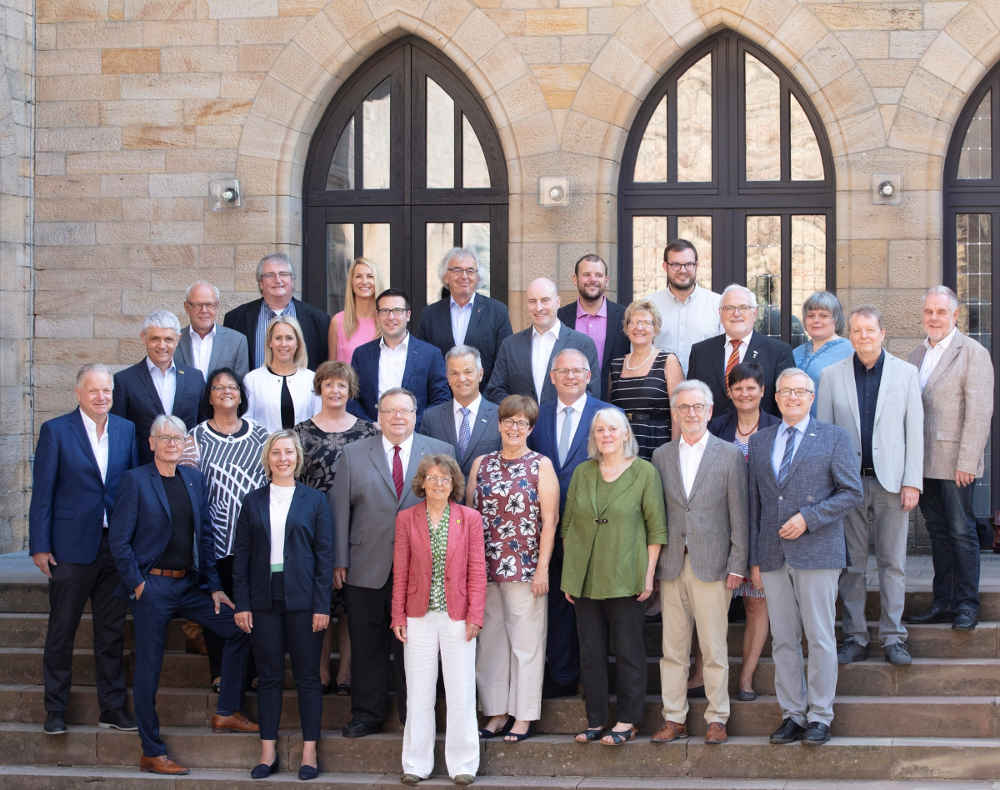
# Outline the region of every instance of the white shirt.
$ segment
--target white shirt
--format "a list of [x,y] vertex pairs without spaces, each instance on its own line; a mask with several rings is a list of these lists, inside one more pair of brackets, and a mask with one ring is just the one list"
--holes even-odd
[[557,320],[551,328],[543,333],[539,333],[536,328],[532,328],[531,359],[532,374],[536,397],[540,401],[545,381],[549,374],[549,365],[552,352],[558,338],[561,322]]
[[565,404],[559,399],[557,403],[556,426],[556,432],[555,434],[557,443],[562,433],[563,425],[567,417],[567,409],[571,407],[573,411],[569,418],[571,419],[570,430],[571,444],[576,435],[587,399],[586,391],[579,399],[574,402],[569,404]]
[[[109,457],[109,436],[110,420],[106,421],[103,433],[98,437],[96,423],[81,408],[80,413],[85,431],[98,466],[102,481],[106,483]],[[108,527],[107,513],[105,509],[103,525]]]
[[[405,478],[413,442],[413,433],[400,443],[400,458],[404,477]],[[393,464],[394,452],[394,444],[383,435],[382,442],[387,464],[391,478]]]
[[466,306],[460,306],[452,297],[450,300],[450,309],[452,332],[455,345],[460,345],[464,344],[469,324],[471,319],[475,295],[464,305]]
[[[470,438],[473,430],[475,421],[482,401],[482,397],[478,395],[468,406],[469,412],[469,420]],[[453,399],[453,412],[455,423],[456,438],[460,438],[460,432],[463,416],[461,412],[462,406],[458,401]]]
[[217,329],[217,325],[213,324],[212,330],[203,338],[193,327],[189,327],[189,334],[192,350],[192,360],[195,367],[201,371],[206,380],[210,371],[209,366]]
[[[739,363],[743,363],[754,332],[752,331],[739,342],[738,353],[738,359]],[[725,371],[729,358],[732,352],[732,342],[735,338],[730,337],[727,333],[725,339],[725,343],[723,355],[723,372]]]
[[377,397],[381,398],[381,394],[393,388],[401,387],[406,364],[409,335],[408,332],[399,344],[394,348],[389,347],[385,342],[384,338],[380,340],[380,354],[378,370],[378,388]]
[[921,389],[924,389],[934,370],[955,336],[957,330],[957,326],[936,344],[932,346],[925,337],[924,343],[926,351],[919,370],[919,381]]
[[693,344],[722,333],[723,329],[719,316],[720,294],[696,285],[685,301],[679,300],[669,288],[656,292],[648,297],[659,310],[662,321],[661,330],[653,342],[658,348],[676,353],[686,376],[690,351]]
[[690,496],[692,486],[694,482],[708,442],[709,432],[706,430],[700,439],[691,446],[682,435],[679,441],[678,456],[683,486],[686,496]]
[[176,391],[176,366],[172,359],[170,365],[165,372],[153,363],[147,355],[146,361],[148,369],[165,414],[172,415]]
[[270,565],[283,565],[286,522],[291,503],[295,490],[295,486],[281,486],[271,483],[269,487],[270,544]]
[[[246,417],[262,425],[270,432],[282,430],[281,401],[282,377],[269,371],[265,365],[249,372],[244,379],[248,407]],[[292,397],[294,409],[294,420],[296,424],[308,419],[320,411],[323,402],[313,391],[314,372],[305,368],[301,368],[294,374],[287,377],[289,390]]]

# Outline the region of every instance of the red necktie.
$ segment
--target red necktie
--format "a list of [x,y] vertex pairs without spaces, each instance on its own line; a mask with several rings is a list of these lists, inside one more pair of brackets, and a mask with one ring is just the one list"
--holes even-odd
[[739,363],[739,349],[741,341],[734,339],[730,341],[732,347],[732,351],[727,361],[725,371],[725,383],[728,387],[728,378],[731,371]]
[[394,453],[392,465],[392,476],[398,499],[402,497],[404,481],[404,477],[400,453],[400,447],[394,444]]

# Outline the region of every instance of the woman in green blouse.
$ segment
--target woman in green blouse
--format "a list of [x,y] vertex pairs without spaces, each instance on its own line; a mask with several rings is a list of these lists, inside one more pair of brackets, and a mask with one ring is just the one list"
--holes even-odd
[[[646,683],[646,661],[643,602],[652,594],[658,556],[667,536],[664,503],[660,477],[651,463],[637,457],[637,443],[622,411],[608,407],[594,414],[587,445],[590,459],[577,467],[570,482],[561,528],[565,552],[561,586],[566,598],[575,605],[581,661],[581,674],[588,720],[587,729],[575,736],[578,743],[600,740],[605,745],[618,746],[634,738],[643,713]],[[608,675],[609,634],[616,658],[617,723],[604,735],[608,714]]]

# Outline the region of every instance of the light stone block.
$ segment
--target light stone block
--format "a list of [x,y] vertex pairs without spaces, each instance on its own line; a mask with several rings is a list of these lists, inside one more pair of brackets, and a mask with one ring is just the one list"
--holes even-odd
[[889,50],[890,33],[887,31],[874,30],[870,31],[838,31],[837,37],[852,56],[858,59],[885,59],[890,57]]
[[[134,198],[148,195],[148,176],[144,174],[117,174],[100,176],[100,190],[102,195]],[[125,201],[123,208],[127,210],[132,201]]]
[[288,43],[308,22],[308,18],[295,16],[273,19],[254,19],[220,20],[218,31],[218,43],[225,45],[232,44],[247,44]]
[[222,173],[205,173],[153,174],[149,175],[149,193],[151,197],[207,197],[209,180],[226,177],[227,173]]
[[230,99],[254,99],[266,75],[259,73],[234,73],[222,75],[219,96]]
[[35,222],[33,227],[34,243],[39,246],[54,245],[74,245],[78,244],[87,245],[96,243],[94,223],[48,222]]
[[[561,37],[559,46],[560,60],[564,63],[591,63],[608,40],[608,35],[578,35]],[[623,35],[619,32],[618,37]]]
[[279,16],[300,16],[313,17],[319,13],[328,4],[328,0],[278,0],[278,12]]
[[130,267],[155,269],[162,268],[193,269],[199,262],[199,248],[194,246],[158,244],[160,245],[141,245],[128,248],[127,252]]
[[[660,65],[650,62],[650,58],[657,49],[668,36],[667,32],[662,26],[657,18],[646,8],[638,8],[623,23],[617,32],[616,38],[627,50],[656,68]],[[587,63],[596,56],[596,52],[587,59]]]
[[809,7],[797,6],[784,21],[778,29],[771,44],[778,42],[796,56],[802,58],[822,41],[829,33],[827,27],[820,21]]
[[[308,73],[314,73],[318,76],[312,78],[318,83],[329,79],[330,75],[317,69],[336,69],[336,55],[345,43],[345,38],[326,14],[318,14],[303,30],[298,33],[293,44],[277,51],[271,59],[275,69],[274,76],[293,87],[298,85],[302,91],[308,90],[312,96],[322,89],[322,84],[308,84],[304,73],[296,77],[295,70],[304,63]],[[263,49],[262,54],[267,55],[266,45],[255,45]],[[244,69],[249,71],[269,69],[252,68]],[[242,45],[240,50],[246,49],[248,45]]]
[[510,41],[505,39],[482,57],[477,63],[478,68],[486,75],[494,89],[499,89],[524,76],[528,73],[529,67],[518,51]]
[[968,67],[973,58],[969,52],[946,33],[942,32],[932,43],[920,62],[921,67],[943,80],[955,85],[959,84],[959,77]]
[[947,127],[941,122],[931,117],[913,110],[907,107],[900,107],[897,112],[894,124],[890,133],[889,142],[891,146],[907,150],[919,152],[940,152],[944,149]]
[[121,75],[121,98],[126,99],[184,99],[197,97],[208,98],[217,98],[220,94],[220,79],[218,75],[158,74],[148,75]]
[[[82,340],[66,339],[38,338],[34,343],[34,357],[41,364],[60,364],[77,366],[89,362],[104,362],[118,359],[118,341],[88,338]],[[62,393],[60,397],[65,399],[67,393]]]
[[50,317],[36,316],[34,322],[34,337],[39,338],[54,338],[73,339],[93,337],[93,316],[65,317]]
[[525,36],[523,37],[513,37],[509,40],[528,64],[551,63],[558,62],[559,56],[561,39],[557,36]]
[[315,55],[306,51],[293,42],[284,49],[271,70],[270,75],[299,94],[311,100],[315,100],[329,81],[333,79],[332,75],[323,67]]
[[127,222],[123,221],[120,222],[108,222],[96,223],[96,243],[100,245],[134,244],[143,243],[150,241],[150,227],[148,222],[138,221]]
[[494,22],[503,33],[507,36],[521,36],[526,34],[526,18],[524,10],[499,8],[501,9],[483,9],[483,13]]
[[139,173],[162,172],[164,168],[164,156],[163,152],[145,151],[123,151],[119,152],[83,153],[67,153],[66,167],[68,174],[97,173]]
[[922,58],[931,44],[938,35],[938,30],[920,30],[918,31],[890,31],[889,36],[890,46],[888,55],[892,58]]
[[941,261],[941,245],[938,240],[916,239],[895,239],[888,242],[888,284],[890,288],[930,287],[940,281]]
[[[280,45],[239,45],[238,50],[238,57],[236,70],[243,72],[264,71],[269,71],[284,47]],[[304,43],[303,38],[308,39],[306,32],[322,24],[318,16],[300,36],[300,43]],[[319,15],[325,19],[325,15]]]
[[149,47],[192,46],[209,46],[221,43],[233,43],[219,41],[219,22],[213,21],[166,21],[146,22],[142,23],[143,34],[142,41],[143,45]]
[[[846,245],[849,258],[846,262],[850,278],[849,284],[853,288],[865,287],[870,288],[885,288],[888,283],[888,242],[883,239],[853,240]],[[838,244],[838,256],[841,251]],[[838,272],[840,262],[838,259]]]
[[[123,213],[125,221],[145,221],[151,223],[151,236],[154,242],[162,240],[156,238],[157,230],[156,223],[184,222],[189,223],[202,221],[205,210],[205,198],[171,198],[159,199],[137,198],[123,202]],[[183,239],[167,239],[174,243],[180,243]]]
[[37,129],[35,139],[37,150],[74,152],[97,151],[112,151],[122,148],[122,133],[120,129],[114,128],[89,127],[83,128]]
[[561,8],[557,9],[530,9],[525,12],[525,29],[526,35],[565,35],[582,34],[588,32],[588,9],[576,8]]
[[347,40],[351,40],[363,29],[374,21],[374,17],[364,0],[343,0],[343,2],[332,3],[325,8],[324,12],[331,20],[335,26]]
[[545,111],[547,106],[534,75],[526,75],[504,87],[497,92],[497,97],[504,108],[506,117],[512,122]]
[[152,124],[164,126],[179,125],[183,119],[183,105],[181,99],[159,100],[146,99],[144,100],[132,100],[103,102],[99,103],[100,123],[105,126],[130,126],[142,124]]
[[36,81],[36,97],[38,101],[61,100],[107,100],[118,99],[120,94],[120,78],[116,76],[100,75],[63,75],[55,77],[39,77]]
[[[997,25],[989,17],[984,9],[974,4],[969,4],[958,13],[948,24],[945,31],[956,43],[974,55],[977,55],[991,46],[1000,32]],[[1000,9],[994,8],[994,13],[1000,14]]]
[[[203,221],[177,221],[153,222],[149,223],[149,240],[154,243],[164,242],[188,244],[199,244],[203,241],[204,229]],[[154,278],[154,290],[156,288]]]
[[852,153],[883,147],[886,143],[886,133],[881,113],[874,109],[870,110],[842,119],[838,125],[846,151]]
[[923,25],[922,3],[918,2],[906,3],[817,3],[811,8],[818,18],[832,30],[848,30],[881,29],[885,30],[920,29]]
[[155,48],[142,48],[140,49],[104,49],[101,53],[102,73],[109,74],[155,73],[160,71],[160,50]]
[[108,0],[73,0],[69,2],[65,0],[35,0],[35,17],[40,22],[61,22],[99,20],[107,16]]
[[278,16],[278,0],[201,0],[207,5],[207,16],[212,19],[247,18],[251,17],[262,18]]
[[164,48],[161,52],[161,71],[166,72],[180,72],[197,73],[235,71],[239,68],[238,64],[239,48],[234,46],[224,47],[199,47],[172,47]]
[[35,108],[35,123],[37,129],[51,128],[55,129],[73,127],[96,127],[101,124],[98,101],[51,101],[39,103]]
[[901,87],[905,85],[917,63],[917,60],[903,59],[877,59],[873,60],[859,60],[857,64],[872,88],[885,87]]
[[914,71],[904,89],[900,100],[900,105],[930,116],[945,119],[941,112],[945,101],[950,94],[959,94],[952,85],[927,71],[922,67],[918,67]]
[[205,126],[199,125],[196,129],[196,147],[201,148],[227,148],[234,149],[238,147],[242,132],[242,127],[237,125],[209,125]]
[[74,198],[66,199],[44,198],[36,198],[34,203],[35,221],[78,221],[117,220],[122,219],[122,201],[117,198]]
[[966,0],[956,0],[952,2],[943,1],[925,2],[923,7],[924,27],[928,30],[940,30],[946,27],[951,20],[956,15],[969,4]]
[[823,39],[803,57],[801,64],[797,64],[796,71],[800,65],[806,69],[818,87],[822,88],[854,68],[854,60],[837,37],[831,33]]
[[512,122],[509,127],[504,127],[500,130],[503,137],[504,129],[508,129],[512,133],[513,139],[509,148],[505,145],[505,150],[516,151],[521,156],[530,156],[559,150],[559,143],[550,112],[546,110],[534,115]]
[[457,29],[452,39],[454,45],[461,49],[469,58],[476,59],[482,54],[488,52],[504,38],[504,33],[482,10],[476,9],[471,12]]
[[170,173],[199,172],[236,172],[237,152],[231,149],[204,149],[202,150],[168,150],[166,156],[166,170]]
[[61,175],[65,174],[65,153],[41,152],[36,152],[35,157],[35,173],[36,177],[40,176]]
[[193,126],[163,126],[143,125],[125,127],[122,131],[122,147],[128,149],[156,149],[187,148],[195,145],[195,130]]
[[35,198],[80,198],[100,195],[100,176],[47,176],[37,175],[34,181],[35,193]]
[[624,123],[624,118],[620,117],[623,106],[634,104],[631,100],[623,101],[625,94],[621,88],[607,81],[594,73],[588,72],[585,77],[576,95],[576,100],[573,106],[578,113],[586,114],[608,123]]
[[75,50],[61,50],[39,51],[35,57],[35,75],[41,76],[97,74],[101,73],[101,51],[96,49],[79,49]]
[[204,219],[204,241],[208,243],[238,242],[243,243],[268,243],[274,240],[274,219],[275,197],[248,197],[239,209],[232,211],[207,212]]
[[56,26],[56,47],[61,50],[118,47],[133,47],[142,46],[143,28],[142,23],[132,22],[83,22],[81,23],[61,23]]
[[196,0],[124,0],[124,15],[126,19],[165,20],[194,19],[196,10]]
[[252,101],[245,99],[188,99],[183,101],[183,117],[186,124],[208,125],[219,124],[235,124],[242,123],[246,118],[252,106]]

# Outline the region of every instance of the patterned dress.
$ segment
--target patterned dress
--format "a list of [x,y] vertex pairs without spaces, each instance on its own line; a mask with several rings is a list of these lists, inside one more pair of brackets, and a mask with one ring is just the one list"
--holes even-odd
[[516,459],[504,459],[499,450],[483,456],[478,469],[473,505],[482,515],[483,520],[487,566],[487,580],[493,582],[531,582],[539,559],[539,540],[541,528],[541,514],[538,489],[541,453],[529,452]]
[[373,423],[359,418],[351,428],[341,432],[327,432],[318,427],[311,418],[293,426],[302,443],[304,454],[304,466],[299,481],[326,494],[332,486],[334,481],[336,463],[344,447],[349,443],[377,434],[378,430]]
[[671,439],[671,419],[669,395],[665,378],[665,366],[671,354],[659,350],[646,376],[623,377],[625,356],[613,359],[611,363],[611,380],[608,401],[623,410],[628,418],[639,448],[639,457],[649,461],[655,449]]

